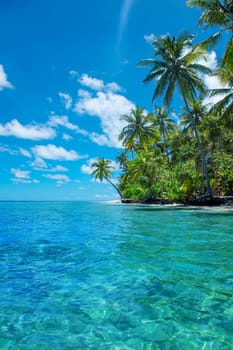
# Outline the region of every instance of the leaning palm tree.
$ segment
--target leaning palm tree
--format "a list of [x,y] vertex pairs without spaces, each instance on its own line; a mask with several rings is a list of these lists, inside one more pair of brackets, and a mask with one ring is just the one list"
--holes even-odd
[[112,172],[113,168],[111,165],[111,161],[103,158],[98,158],[98,159],[90,165],[92,166],[90,167],[95,168],[91,175],[95,175],[95,179],[98,180],[102,181],[105,180],[111,184],[118,193],[122,199],[122,194],[120,190],[118,188],[110,179],[111,175],[111,170]]
[[137,107],[136,109],[132,110],[130,114],[121,116],[121,120],[127,123],[123,128],[119,136],[119,140],[122,141],[123,145],[126,150],[135,151],[139,150],[146,149],[149,144],[155,139],[158,138],[158,133],[155,128],[152,124],[150,120],[150,114],[145,115],[145,111],[141,108]]
[[197,45],[194,47],[192,43],[194,36],[190,34],[184,34],[177,37],[170,37],[169,35],[158,37],[156,37],[152,44],[154,48],[154,52],[155,58],[142,60],[139,64],[141,66],[152,66],[148,74],[144,80],[145,83],[156,80],[156,84],[152,100],[153,102],[158,96],[163,96],[164,102],[164,107],[168,107],[170,104],[177,88],[185,104],[186,108],[189,112],[192,123],[195,136],[198,144],[202,166],[207,188],[208,195],[212,196],[212,192],[209,179],[206,161],[203,148],[199,137],[195,122],[195,118],[192,114],[190,106],[190,101],[194,101],[199,93],[204,94],[205,92],[205,86],[200,76],[201,73],[209,74],[212,71],[204,65],[200,63],[200,60],[206,58],[206,51]]
[[195,6],[202,10],[203,10],[199,20],[199,25],[203,25],[205,29],[218,26],[220,30],[212,35],[211,37],[201,43],[205,46],[213,45],[218,41],[224,32],[229,32],[230,37],[226,45],[226,48],[221,61],[221,67],[227,67],[233,74],[233,38],[232,34],[233,30],[233,0],[188,0],[187,5],[191,7]]

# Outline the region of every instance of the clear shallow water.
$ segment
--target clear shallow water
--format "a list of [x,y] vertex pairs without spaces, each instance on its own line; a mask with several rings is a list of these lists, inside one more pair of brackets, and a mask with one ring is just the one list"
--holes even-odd
[[173,209],[100,203],[16,202],[7,203],[1,202],[0,210],[0,350],[79,350],[84,349],[129,350],[233,350],[233,211],[220,209]]

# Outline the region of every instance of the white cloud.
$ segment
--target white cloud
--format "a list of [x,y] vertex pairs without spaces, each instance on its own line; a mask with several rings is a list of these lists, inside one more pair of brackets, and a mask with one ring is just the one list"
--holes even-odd
[[207,52],[207,53],[203,59],[202,57],[199,61],[198,59],[198,63],[203,65],[206,66],[212,70],[214,70],[216,69],[218,64],[216,52],[214,51],[210,51],[212,52]]
[[101,146],[106,145],[108,145],[109,141],[109,139],[106,135],[95,133],[97,132],[93,132],[89,134],[89,136],[92,142],[93,142]]
[[70,70],[69,73],[72,78],[74,78],[78,76],[78,72],[74,70]]
[[61,92],[58,93],[58,94],[61,99],[63,104],[64,104],[66,109],[70,109],[72,105],[72,103],[73,101],[71,96],[65,93]]
[[77,128],[77,126],[69,122],[68,117],[65,115],[60,116],[56,115],[53,115],[49,117],[49,122],[48,124],[53,127],[59,126],[63,126],[67,128],[68,129],[72,130],[76,130]]
[[90,133],[90,138],[95,142],[99,144],[103,144],[114,147],[121,147],[121,144],[118,139],[119,134],[124,126],[124,122],[119,119],[121,115],[130,113],[131,110],[135,108],[135,105],[124,96],[122,95],[111,92],[97,92],[95,96],[81,97],[76,104],[74,109],[77,113],[82,114],[87,114],[91,116],[96,116],[100,119],[103,132],[104,135],[99,135],[94,133]]
[[0,145],[0,152],[3,153],[7,153],[11,155],[17,155],[18,153],[18,152],[10,148],[8,147],[10,146],[4,145]]
[[79,89],[78,92],[78,96],[84,98],[90,98],[91,96],[90,92],[88,92],[88,91],[83,89]]
[[65,133],[63,133],[62,138],[63,140],[68,141],[73,139],[73,137],[72,136]]
[[56,172],[60,171],[61,172],[65,172],[69,170],[65,167],[60,165],[58,165],[56,166],[55,167],[50,169],[51,172]]
[[58,187],[64,184],[66,184],[70,182],[71,181],[69,177],[67,175],[61,174],[44,174],[43,176],[46,178],[53,180],[57,181],[56,182],[56,186],[58,186]]
[[[227,85],[222,83],[220,79],[217,75],[209,75],[205,74],[203,77],[204,82],[208,90],[225,88]],[[213,71],[217,69],[218,63],[217,56],[215,51],[211,51],[210,53],[207,53],[206,57],[206,61],[204,60],[200,60],[199,63],[203,64],[203,65],[208,67],[213,70]],[[204,104],[211,106],[216,103],[224,97],[223,93],[222,95],[218,95],[210,97],[206,97],[204,100]]]
[[104,84],[103,80],[101,80],[94,78],[90,77],[86,74],[82,74],[80,79],[78,80],[81,85],[88,87],[91,89],[96,90],[98,91],[103,89],[104,88]]
[[151,35],[144,35],[144,38],[147,43],[152,44],[152,43],[155,39],[157,37],[153,34],[149,34]]
[[34,124],[23,125],[15,119],[12,120],[4,125],[0,123],[0,135],[3,136],[12,136],[23,139],[34,140],[50,139],[55,138],[56,134],[55,130],[47,126],[45,126],[40,124],[32,123]]
[[70,130],[74,131],[79,134],[81,134],[85,136],[87,136],[87,131],[82,129],[77,125],[70,123],[67,116],[63,115],[63,116],[54,115],[49,117],[49,122],[48,124],[53,127],[62,126]]
[[117,83],[114,82],[106,84],[106,91],[117,92],[117,91],[121,91],[121,88]]
[[35,184],[40,183],[39,181],[35,179],[31,180],[29,178],[29,180],[18,178],[13,178],[12,181],[17,184],[18,183],[28,184],[35,183]]
[[96,159],[98,158],[89,158],[91,159],[87,160],[87,162],[81,166],[81,172],[85,174],[91,175],[91,173],[92,173],[94,169],[91,166],[92,163],[98,160]]
[[32,151],[36,158],[48,159],[55,160],[68,160],[73,161],[82,158],[82,157],[77,154],[76,151],[72,150],[68,151],[62,147],[58,147],[52,144],[47,144],[49,145],[38,145],[32,148]]
[[20,170],[22,169],[11,168],[11,172],[15,177],[16,178],[25,179],[29,179],[30,177],[30,171]]
[[[121,88],[117,83],[113,82],[105,84],[104,81],[99,79],[88,76],[88,74],[82,74],[81,78],[78,80],[80,84],[89,88],[96,91],[116,92],[121,90]],[[78,95],[81,97],[86,97],[86,98],[90,97],[90,93],[88,91],[81,89],[78,91]]]
[[46,178],[58,181],[66,182],[70,182],[70,178],[66,175],[62,174],[53,174],[55,175],[49,174],[44,174],[43,176]]
[[[218,76],[214,75],[213,76],[205,75],[204,77],[204,81],[206,85],[209,90],[215,89],[219,89],[226,88],[226,84],[225,86],[220,80]],[[225,95],[223,94],[218,94],[218,95],[210,97],[206,97],[204,100],[204,104],[211,106],[221,100]]]
[[30,163],[30,166],[34,168],[36,170],[44,170],[48,168],[48,166],[46,162],[42,159],[38,157],[36,157],[34,161]]
[[30,163],[30,165],[34,170],[46,172],[65,172],[69,169],[61,165],[58,165],[54,166],[54,167],[49,164],[47,164],[44,160],[40,158],[36,158],[33,162]]
[[7,80],[7,76],[4,70],[3,64],[2,66],[0,63],[0,91],[1,91],[6,88],[13,88],[13,85]]
[[128,20],[129,14],[135,0],[124,0],[120,15],[120,20],[118,34],[118,45],[120,41],[123,33],[124,31]]
[[26,157],[31,158],[32,157],[31,153],[27,150],[20,147],[19,150],[20,154]]
[[30,172],[31,171],[25,170],[17,169],[12,167],[11,172],[14,176],[14,178],[10,179],[14,182],[12,183],[21,183],[28,184],[35,183],[35,184],[39,183],[39,181],[35,179],[31,179]]

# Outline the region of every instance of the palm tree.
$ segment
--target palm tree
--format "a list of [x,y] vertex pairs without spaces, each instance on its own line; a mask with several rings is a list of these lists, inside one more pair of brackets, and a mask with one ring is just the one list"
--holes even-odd
[[120,167],[124,172],[127,171],[127,161],[128,161],[126,152],[124,151],[125,152],[118,153],[117,157],[116,158],[117,164],[118,162]]
[[[170,164],[169,153],[168,143],[167,143],[169,136],[170,132],[174,131],[175,127],[174,120],[169,117],[169,114],[172,112],[169,110],[165,110],[164,108],[160,107],[156,106],[158,107],[155,107],[155,114],[152,114],[151,120],[154,121],[157,126],[158,124],[159,131],[161,135],[162,142],[165,148],[167,159],[168,165]],[[155,121],[154,120],[155,117]]]
[[229,126],[233,127],[233,73],[229,72],[230,71],[226,69],[222,69],[222,74],[224,74],[224,80],[228,82],[228,85],[222,88],[210,90],[210,96],[221,96],[220,100],[214,104],[212,108],[211,109],[212,112],[216,113],[220,113],[224,122],[226,122]]
[[111,163],[111,161],[103,158],[98,158],[98,159],[90,165],[92,166],[90,167],[95,168],[91,175],[95,175],[95,179],[98,180],[102,181],[101,182],[105,179],[108,182],[113,186],[120,196],[122,199],[122,194],[121,192],[114,183],[110,180],[111,172],[111,170],[114,168],[110,165]]
[[194,119],[196,127],[197,126],[202,122],[207,113],[207,107],[204,105],[202,100],[200,99],[198,99],[194,101],[190,101],[189,108],[189,112],[184,106],[183,111],[181,114],[182,119],[179,125],[183,128],[183,131],[185,131],[191,128],[192,130],[193,126],[192,120],[190,117],[190,111],[191,111],[193,119]]
[[[193,131],[196,140],[201,154],[201,160],[205,158],[205,154],[204,154],[202,145],[197,127],[201,122],[206,115],[207,113],[207,109],[202,100],[200,99],[195,100],[197,101],[190,101],[188,110],[185,108],[183,113],[182,114],[183,119],[180,123],[180,126],[182,126],[184,132],[190,129]],[[204,189],[204,182],[202,186],[202,192]],[[205,178],[205,174],[203,174],[203,179]],[[203,168],[203,173],[204,171],[204,166]],[[208,181],[209,181],[209,177],[208,177]],[[207,177],[208,173],[207,171]]]
[[153,198],[152,189],[152,187],[155,181],[156,177],[156,167],[158,170],[158,166],[155,160],[155,154],[151,151],[147,152],[149,151],[141,150],[143,151],[139,151],[136,158],[130,162],[128,170],[128,177],[129,181],[133,183],[138,182],[143,182],[146,186],[148,190],[148,199]]
[[208,195],[212,196],[212,192],[209,179],[206,161],[203,148],[199,137],[195,122],[195,118],[190,107],[190,101],[194,101],[199,93],[203,94],[205,91],[205,86],[200,77],[200,73],[211,74],[211,70],[204,65],[200,63],[200,59],[206,58],[206,51],[197,45],[193,47],[192,43],[194,36],[190,34],[184,34],[177,37],[171,37],[168,35],[155,38],[154,42],[153,42],[155,58],[143,60],[138,64],[141,66],[152,66],[148,74],[144,80],[145,83],[156,80],[156,85],[152,100],[153,101],[159,96],[163,96],[164,100],[164,107],[168,107],[170,105],[176,89],[180,92],[191,120],[194,132],[198,145],[206,183]]
[[135,151],[142,149],[146,149],[152,140],[158,138],[158,134],[155,128],[152,124],[150,120],[150,114],[145,115],[144,109],[138,107],[134,110],[131,110],[131,113],[128,115],[122,115],[120,119],[127,123],[123,128],[119,136],[119,140],[123,142],[123,146],[124,146],[126,150]]
[[222,36],[223,32],[230,32],[230,38],[226,46],[225,52],[224,52],[221,63],[221,67],[227,67],[233,74],[233,38],[232,34],[233,28],[233,0],[188,0],[187,5],[191,7],[195,6],[203,10],[202,14],[199,20],[199,25],[203,25],[205,29],[211,27],[218,26],[222,29],[211,36],[211,37],[201,43],[207,47],[216,43],[217,40]]

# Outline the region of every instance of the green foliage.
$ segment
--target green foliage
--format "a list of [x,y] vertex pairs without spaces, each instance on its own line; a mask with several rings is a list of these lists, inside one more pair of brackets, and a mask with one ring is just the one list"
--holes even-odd
[[[153,113],[145,113],[143,109],[138,107],[128,115],[124,115],[120,118],[126,123],[119,136],[125,150],[116,157],[122,171],[117,188],[110,180],[111,172],[111,162],[100,158],[92,165],[95,169],[92,174],[101,181],[105,179],[110,182],[123,197],[131,199],[164,198],[175,200],[182,200],[202,194],[233,195],[233,39],[232,35],[233,27],[233,0],[188,0],[187,4],[191,7],[195,6],[203,10],[199,23],[206,28],[217,25],[220,30],[202,43],[193,46],[194,35],[188,34],[183,34],[177,37],[172,37],[168,35],[156,37],[152,44],[154,49],[154,58],[141,61],[139,65],[145,67],[149,67],[149,71],[144,81],[145,83],[153,81],[155,86],[152,102],[159,97],[163,97],[163,107],[156,106]],[[221,61],[221,66],[218,72],[213,72],[202,63],[206,58],[206,49],[217,42],[223,31],[231,35]],[[226,84],[222,89],[215,89],[207,91],[202,78],[203,74],[217,73]],[[184,102],[183,113],[178,115],[179,123],[174,122],[171,111],[169,110],[175,91],[179,92]],[[206,94],[210,97],[219,96],[220,100],[209,109],[203,102]],[[127,151],[132,151],[131,157],[127,157]]]
[[229,154],[221,152],[217,152],[214,156],[213,163],[214,163],[215,175],[214,182],[216,193],[217,191],[219,195],[233,195],[233,154]]
[[232,36],[233,26],[233,4],[232,0],[188,0],[187,5],[191,7],[196,7],[202,10],[202,13],[199,20],[199,25],[203,26],[205,30],[210,27],[219,27],[219,31],[215,33],[210,37],[202,42],[202,47],[210,47],[216,44],[216,43],[222,36],[224,31],[225,32],[229,33],[229,40],[227,44],[221,60],[221,66],[219,72],[221,75],[221,68],[227,68],[233,74],[233,40]]
[[124,190],[123,189],[122,195],[123,193],[123,198],[127,198],[135,200],[141,200],[146,198],[149,191],[140,184],[136,183],[134,184],[128,184]]

